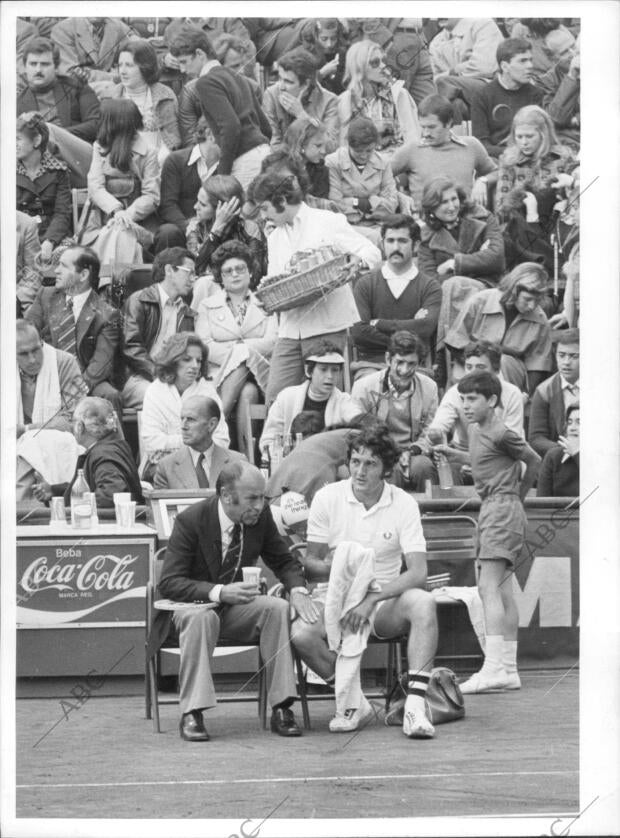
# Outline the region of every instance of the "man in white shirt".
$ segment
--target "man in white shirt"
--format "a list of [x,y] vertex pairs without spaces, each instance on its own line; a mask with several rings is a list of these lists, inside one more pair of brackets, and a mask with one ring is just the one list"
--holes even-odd
[[220,473],[223,468],[235,460],[245,460],[245,455],[227,449],[213,442],[213,436],[222,415],[218,405],[213,399],[203,396],[194,396],[184,401],[181,413],[181,429],[183,446],[162,458],[158,463],[154,478],[154,489],[185,489],[214,488]]
[[[268,173],[258,177],[251,185],[249,199],[259,206],[262,218],[275,226],[268,238],[268,275],[273,276],[284,272],[291,258],[299,251],[331,245],[351,255],[349,270],[352,279],[360,268],[372,269],[380,266],[381,256],[379,249],[350,226],[343,214],[308,207],[294,178],[273,173]],[[281,313],[278,337],[272,356],[266,401],[269,405],[284,387],[296,385],[304,380],[303,358],[306,351],[312,348],[313,339],[319,336],[331,340],[342,352],[346,341],[346,331],[359,317],[351,289],[347,283],[319,300]]]
[[[479,341],[466,346],[464,352],[464,368],[466,374],[478,371],[490,372],[498,376],[502,389],[500,403],[496,408],[496,415],[506,426],[524,438],[524,402],[523,393],[514,385],[504,380],[500,372],[501,360],[501,347],[488,341]],[[427,439],[433,444],[441,442],[441,438],[453,434],[450,446],[464,451],[468,449],[468,423],[464,416],[462,399],[456,383],[445,392],[426,434]],[[453,478],[458,485],[462,484],[461,466],[453,463]]]
[[122,394],[125,407],[141,409],[146,389],[154,377],[153,357],[169,337],[180,331],[194,331],[195,312],[189,308],[182,298],[191,292],[195,278],[194,260],[190,252],[179,247],[164,249],[156,255],[153,265],[153,285],[133,293],[125,303],[122,351],[128,375]]
[[[409,637],[407,651],[409,674],[403,726],[403,731],[409,738],[432,738],[435,730],[426,715],[424,701],[437,644],[437,624],[434,598],[425,590],[427,573],[426,548],[418,506],[409,494],[384,481],[398,461],[399,452],[383,425],[363,429],[349,444],[348,462],[351,478],[322,488],[315,495],[311,506],[307,529],[308,547],[303,562],[307,579],[323,583],[329,579],[333,551],[338,544],[349,541],[374,550],[374,575],[381,588],[380,592],[369,592],[358,606],[348,611],[342,622],[343,627],[355,632],[370,622],[371,632],[378,637],[387,638],[407,633]],[[321,604],[314,602],[318,615],[300,614],[293,624],[291,635],[293,643],[307,664],[329,683],[333,681],[336,656],[328,647]],[[337,726],[340,731],[356,729],[373,713],[369,703],[362,694],[359,706],[347,710]],[[401,573],[403,556],[407,569]]]

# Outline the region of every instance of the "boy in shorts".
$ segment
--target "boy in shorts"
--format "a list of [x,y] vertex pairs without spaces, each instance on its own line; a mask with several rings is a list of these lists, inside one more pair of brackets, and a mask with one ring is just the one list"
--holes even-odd
[[[505,426],[495,413],[495,407],[500,405],[501,384],[497,376],[489,372],[473,372],[463,377],[458,383],[464,414],[469,426],[469,450],[465,452],[442,445],[435,446],[433,451],[445,454],[450,461],[471,465],[475,485],[482,502],[478,522],[478,587],[485,615],[485,659],[482,668],[460,686],[464,695],[506,689],[519,689],[521,685],[516,663],[517,649],[518,615],[511,578],[525,539],[526,518],[522,502],[536,480],[541,458],[519,435]],[[521,463],[526,463],[523,475]]]

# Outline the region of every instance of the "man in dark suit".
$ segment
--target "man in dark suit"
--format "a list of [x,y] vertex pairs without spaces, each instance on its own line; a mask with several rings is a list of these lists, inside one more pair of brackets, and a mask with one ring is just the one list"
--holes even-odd
[[533,394],[529,421],[528,440],[533,449],[541,456],[558,444],[558,439],[565,431],[567,409],[572,405],[579,404],[579,329],[569,329],[558,332],[556,354],[558,372],[540,384]]
[[223,448],[213,442],[213,434],[219,423],[221,414],[219,406],[213,399],[205,396],[196,396],[185,400],[181,410],[181,429],[183,446],[162,458],[157,466],[154,479],[154,489],[172,489],[191,490],[214,487],[222,469],[237,460],[247,460],[243,454]]
[[216,607],[157,612],[149,641],[149,652],[157,649],[166,636],[172,619],[178,631],[181,655],[179,676],[181,713],[180,734],[187,741],[204,741],[209,738],[202,716],[202,710],[217,705],[211,670],[211,660],[219,635],[242,642],[259,639],[261,656],[265,666],[268,700],[272,708],[271,731],[283,736],[299,736],[301,732],[290,708],[297,695],[290,644],[289,604],[278,597],[260,595],[257,584],[242,581],[242,568],[254,566],[259,556],[276,575],[290,594],[290,603],[303,618],[312,619],[317,612],[309,596],[301,564],[291,556],[274,523],[269,506],[265,505],[265,481],[259,470],[248,463],[234,462],[222,470],[216,483],[216,495],[194,504],[177,516],[167,548],[159,589],[162,596],[178,602],[210,602]]
[[36,325],[44,341],[73,355],[77,360],[84,379],[89,389],[89,394],[109,399],[120,418],[122,414],[122,405],[119,392],[113,385],[120,335],[119,312],[97,295],[100,263],[97,255],[91,248],[78,246],[69,248],[62,253],[55,271],[56,279],[55,288],[43,287],[26,313],[25,318]]

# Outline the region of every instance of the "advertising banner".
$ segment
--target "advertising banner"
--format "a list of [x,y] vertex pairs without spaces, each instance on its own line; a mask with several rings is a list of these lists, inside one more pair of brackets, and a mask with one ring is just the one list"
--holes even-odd
[[76,543],[74,539],[51,539],[17,541],[17,628],[62,628],[140,625],[144,625],[146,585],[148,580],[149,558],[152,540],[135,538],[119,539],[92,538]]

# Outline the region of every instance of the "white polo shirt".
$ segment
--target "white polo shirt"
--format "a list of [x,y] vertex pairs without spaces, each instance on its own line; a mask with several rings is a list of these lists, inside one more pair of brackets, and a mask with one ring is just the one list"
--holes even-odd
[[343,541],[353,541],[375,551],[375,571],[377,580],[382,586],[400,576],[403,554],[414,552],[426,552],[426,544],[417,503],[411,496],[401,489],[385,482],[380,500],[368,510],[354,497],[351,478],[347,480],[331,484],[319,490],[315,495],[310,508],[307,531],[307,541],[327,545],[332,549]]

